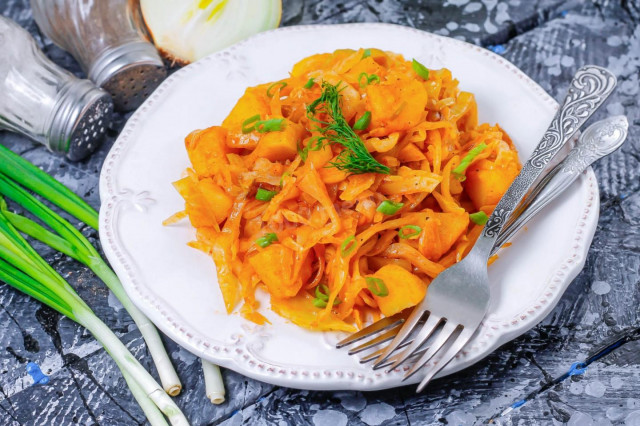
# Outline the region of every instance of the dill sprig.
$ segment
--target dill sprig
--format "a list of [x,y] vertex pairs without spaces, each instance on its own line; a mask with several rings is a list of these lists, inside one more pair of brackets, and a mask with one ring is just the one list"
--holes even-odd
[[[320,124],[317,129],[322,135],[319,139],[320,143],[339,144],[345,148],[330,165],[344,171],[355,174],[359,174],[371,172],[385,174],[389,174],[391,169],[380,163],[369,153],[364,144],[345,119],[340,108],[340,83],[333,85],[323,81],[322,86],[322,93],[320,97],[307,106],[307,114],[310,119]],[[320,120],[316,116],[317,112],[327,114],[327,121]]]

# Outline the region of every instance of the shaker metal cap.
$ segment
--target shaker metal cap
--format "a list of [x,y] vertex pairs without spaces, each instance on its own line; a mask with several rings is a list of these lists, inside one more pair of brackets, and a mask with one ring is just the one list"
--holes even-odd
[[52,151],[65,153],[68,158],[73,161],[78,161],[85,158],[99,147],[110,124],[113,107],[113,103],[108,93],[98,88],[88,80],[80,80],[66,85],[61,91],[51,120],[50,131],[48,139],[49,147]]
[[89,72],[88,77],[111,94],[116,108],[125,111],[133,110],[140,106],[144,101],[166,77],[166,69],[155,47],[147,42],[131,42],[108,50],[95,60]]

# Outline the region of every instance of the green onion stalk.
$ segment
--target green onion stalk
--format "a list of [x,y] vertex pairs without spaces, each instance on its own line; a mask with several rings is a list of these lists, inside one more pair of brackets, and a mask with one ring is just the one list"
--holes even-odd
[[0,144],[0,172],[56,205],[62,209],[85,223],[94,229],[98,230],[98,214],[91,206],[61,183],[36,166],[21,157]]
[[202,358],[201,361],[204,379],[206,396],[213,404],[217,405],[222,404],[225,400],[225,391],[220,370],[218,366]]
[[8,211],[4,200],[0,201],[0,207],[4,215],[15,228],[86,265],[107,285],[129,313],[139,329],[148,347],[164,388],[169,395],[175,396],[181,392],[181,383],[173,367],[156,328],[151,322],[133,303],[126,293],[119,279],[93,246],[80,232],[67,221],[23,188],[0,173],[0,193],[16,202],[56,232],[51,232],[29,218]]
[[163,414],[151,399],[146,394],[143,388],[138,383],[133,376],[130,375],[126,370],[116,363],[122,374],[132,394],[143,411],[150,425],[155,426],[169,426]]
[[188,422],[179,408],[155,380],[134,357],[107,325],[103,323],[73,289],[31,246],[22,236],[6,216],[6,208],[0,212],[0,280],[31,296],[61,313],[88,329],[103,346],[125,374],[125,379],[130,383],[134,383],[132,390],[134,396],[142,402],[145,413],[152,416],[154,426],[163,424],[158,417],[156,410],[151,407],[151,402],[167,417],[172,425],[188,425]]

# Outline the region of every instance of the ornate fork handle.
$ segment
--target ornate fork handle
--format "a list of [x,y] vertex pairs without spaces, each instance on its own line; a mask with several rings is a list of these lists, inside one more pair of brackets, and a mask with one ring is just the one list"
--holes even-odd
[[527,193],[548,164],[563,146],[604,102],[616,86],[616,77],[606,69],[590,65],[582,68],[578,71],[571,82],[567,96],[535,150],[494,210],[488,221],[482,234],[475,246],[485,251],[488,257],[495,240],[511,214]]

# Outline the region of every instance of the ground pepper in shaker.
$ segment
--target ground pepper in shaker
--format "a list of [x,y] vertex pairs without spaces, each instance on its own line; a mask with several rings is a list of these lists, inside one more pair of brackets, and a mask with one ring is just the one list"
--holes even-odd
[[0,130],[4,129],[17,132],[45,145],[52,151],[64,153],[70,159],[76,161],[83,159],[91,153],[99,146],[110,123],[113,106],[110,96],[88,80],[81,80],[54,64],[42,53],[29,33],[13,21],[0,15]]
[[138,2],[133,0],[31,0],[34,17],[41,31],[50,38],[59,46],[73,55],[91,80],[111,94],[116,108],[125,111],[136,109],[166,77],[166,69],[154,45],[149,42],[140,15]]

